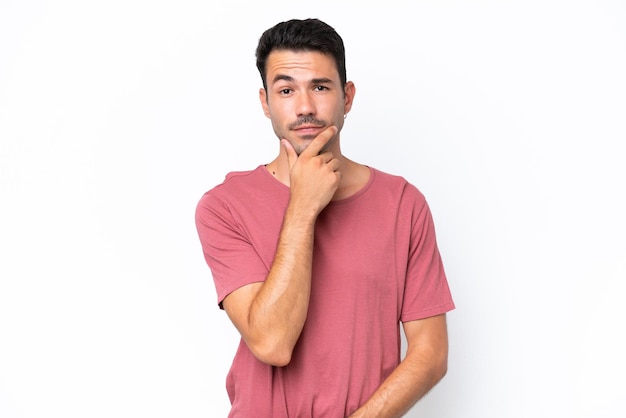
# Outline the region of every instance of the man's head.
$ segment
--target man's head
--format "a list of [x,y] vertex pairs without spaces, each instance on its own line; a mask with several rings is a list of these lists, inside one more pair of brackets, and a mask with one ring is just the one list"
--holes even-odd
[[280,23],[265,31],[261,37],[256,52],[256,64],[262,79],[263,87],[267,89],[266,70],[267,59],[271,52],[275,50],[308,51],[318,52],[332,56],[335,62],[342,86],[345,86],[347,80],[345,62],[345,51],[342,39],[332,27],[317,19],[294,20]]
[[271,121],[276,136],[280,139],[287,139],[299,155],[322,131],[334,125],[338,131],[327,147],[339,153],[339,133],[343,127],[345,115],[350,111],[355,93],[354,83],[346,80],[344,47],[341,38],[330,26],[316,19],[285,21],[266,31],[261,37],[257,51],[257,64],[263,80],[263,87],[259,89],[259,97],[264,113]]

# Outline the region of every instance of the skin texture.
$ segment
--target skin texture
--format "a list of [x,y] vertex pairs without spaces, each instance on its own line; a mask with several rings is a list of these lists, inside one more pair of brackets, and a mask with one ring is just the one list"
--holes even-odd
[[[299,155],[325,127],[336,126],[339,132],[343,126],[345,114],[349,112],[355,92],[354,85],[351,81],[345,85],[345,94],[339,80],[333,59],[329,56],[316,52],[273,51],[267,60],[267,82],[268,90],[260,89],[259,95],[265,115],[270,118],[276,136],[280,139],[287,139]],[[337,75],[332,78],[330,74]]]
[[[290,362],[293,349],[305,324],[309,304],[314,231],[317,216],[331,200],[343,199],[359,191],[369,180],[369,169],[342,156],[340,145],[340,132],[344,122],[344,116],[350,111],[356,90],[352,81],[342,87],[333,57],[318,52],[304,51],[273,50],[267,59],[267,89],[259,90],[259,96],[265,115],[271,120],[274,131],[280,142],[279,154],[267,167],[268,171],[284,184],[290,187],[290,199],[286,210],[274,260],[265,281],[247,285],[233,292],[224,299],[223,306],[252,352],[260,360],[273,366],[284,366]],[[447,336],[445,315],[403,323],[408,345],[407,356],[364,405],[354,412],[353,417],[394,417],[402,415],[444,376],[447,366]]]
[[315,221],[319,213],[331,199],[338,186],[341,175],[337,171],[341,163],[328,152],[318,155],[321,149],[336,132],[336,128],[330,128],[314,140],[300,156],[296,157],[292,148],[289,152],[288,163],[294,175],[290,201],[286,211],[275,257],[265,282],[247,285],[233,292],[223,300],[223,306],[250,349],[262,361],[277,366],[282,366],[289,363],[292,351],[304,325],[309,302],[314,229]]
[[378,417],[383,418],[401,417],[420,399],[445,376],[447,369],[448,344],[446,320],[446,315],[440,315],[422,320],[405,322],[403,325],[408,344],[406,356],[400,364],[375,392],[368,401],[349,417],[353,418],[363,418]]

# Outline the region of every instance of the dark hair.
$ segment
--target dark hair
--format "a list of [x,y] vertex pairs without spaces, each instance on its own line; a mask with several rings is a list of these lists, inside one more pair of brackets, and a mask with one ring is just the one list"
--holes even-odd
[[347,80],[345,62],[345,51],[343,41],[339,35],[332,27],[318,19],[308,19],[302,20],[294,19],[277,24],[264,32],[259,41],[256,51],[256,64],[261,76],[264,88],[267,88],[266,77],[266,60],[273,50],[316,51],[326,54],[330,54],[335,60],[342,87],[345,86]]

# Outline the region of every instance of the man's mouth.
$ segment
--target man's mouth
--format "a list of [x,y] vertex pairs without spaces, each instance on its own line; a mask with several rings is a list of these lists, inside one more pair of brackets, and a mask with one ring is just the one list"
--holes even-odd
[[299,126],[294,129],[295,133],[301,138],[306,140],[315,138],[324,128],[324,126],[312,125],[306,124],[308,125],[303,125]]
[[315,118],[309,115],[310,116],[305,116],[301,117],[293,123],[288,126],[290,130],[312,129],[325,127],[323,126],[327,125],[322,121]]
[[323,128],[323,126],[313,125],[303,125],[296,128],[295,129],[296,131],[301,132],[315,131],[319,130]]

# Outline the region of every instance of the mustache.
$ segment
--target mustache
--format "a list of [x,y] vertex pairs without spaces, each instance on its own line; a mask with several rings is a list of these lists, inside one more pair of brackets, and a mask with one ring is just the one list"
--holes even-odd
[[322,127],[326,125],[324,121],[316,119],[316,118],[310,115],[306,115],[299,118],[294,122],[288,125],[288,128],[291,130],[296,129],[301,126],[304,125],[313,125],[317,127]]

